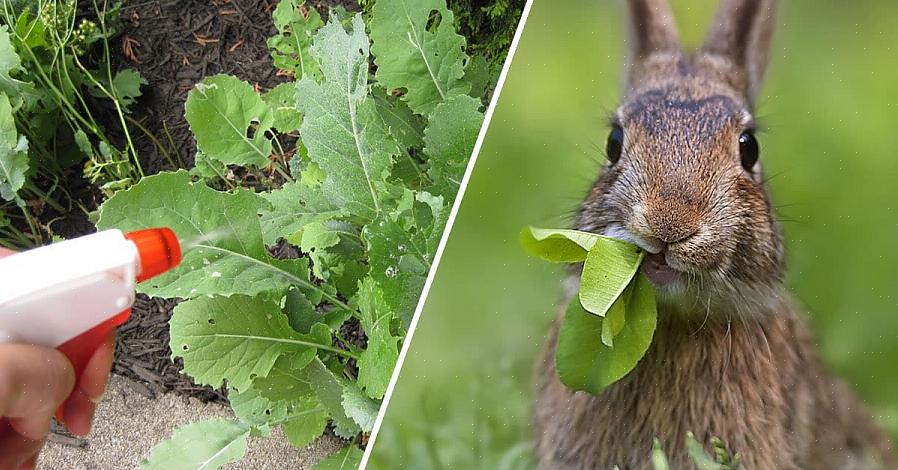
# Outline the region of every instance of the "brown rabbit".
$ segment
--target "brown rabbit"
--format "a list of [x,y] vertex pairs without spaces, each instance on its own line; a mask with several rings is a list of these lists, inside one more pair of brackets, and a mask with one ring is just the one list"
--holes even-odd
[[784,262],[782,237],[764,187],[751,107],[766,67],[774,21],[775,0],[723,0],[704,46],[694,54],[682,53],[671,12],[665,0],[628,0],[633,31],[624,103],[617,111],[607,146],[608,160],[577,215],[576,228],[628,240],[650,252],[641,270],[657,287],[659,324],[649,351],[633,371],[599,395],[571,391],[559,382],[553,362],[558,320],[539,366],[540,381],[536,406],[537,452],[541,468],[650,469],[652,441],[658,437],[673,469],[693,468],[684,446],[688,431],[706,445],[715,436],[726,442],[730,451],[741,455],[744,469],[835,469],[898,468],[888,440],[850,390],[822,367],[804,317],[782,286]]

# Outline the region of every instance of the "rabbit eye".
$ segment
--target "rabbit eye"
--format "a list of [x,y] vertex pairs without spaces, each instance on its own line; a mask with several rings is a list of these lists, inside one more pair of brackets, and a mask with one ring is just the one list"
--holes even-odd
[[759,145],[752,131],[744,131],[739,137],[739,148],[742,167],[747,171],[751,172],[757,162],[759,155]]
[[612,164],[616,163],[620,159],[623,146],[623,130],[619,125],[615,124],[608,136],[606,144],[606,155]]

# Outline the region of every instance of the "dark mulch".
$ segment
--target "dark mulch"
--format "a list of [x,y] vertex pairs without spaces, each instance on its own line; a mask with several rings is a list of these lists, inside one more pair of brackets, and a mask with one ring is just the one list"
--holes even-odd
[[[267,39],[276,33],[270,14],[277,4],[277,0],[126,0],[123,13],[127,26],[123,34],[114,41],[116,66],[136,68],[149,83],[135,109],[135,117],[154,136],[150,137],[138,129],[134,129],[135,143],[146,172],[152,173],[171,168],[170,158],[177,166],[192,167],[196,146],[184,116],[184,105],[189,91],[204,77],[216,74],[230,74],[255,85],[260,91],[266,91],[291,78],[279,75],[273,66],[267,46]],[[348,9],[358,9],[357,3],[349,0],[307,2],[325,13],[332,6],[341,4]],[[160,147],[170,155],[165,156]]]

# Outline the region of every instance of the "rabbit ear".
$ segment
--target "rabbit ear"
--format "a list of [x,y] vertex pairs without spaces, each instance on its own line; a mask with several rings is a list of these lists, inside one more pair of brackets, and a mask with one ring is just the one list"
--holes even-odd
[[630,57],[631,62],[629,74],[631,82],[637,79],[643,63],[655,53],[667,53],[680,54],[680,48],[678,35],[673,15],[667,0],[627,0],[630,19],[631,38]]
[[744,90],[750,98],[754,98],[760,87],[768,61],[771,39],[775,23],[775,13],[778,0],[722,0],[702,50],[707,55],[717,56],[729,60],[743,77]]

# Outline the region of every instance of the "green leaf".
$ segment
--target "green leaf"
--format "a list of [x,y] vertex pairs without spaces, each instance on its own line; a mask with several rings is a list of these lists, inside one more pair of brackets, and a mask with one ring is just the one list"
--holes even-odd
[[138,285],[138,290],[152,296],[190,298],[209,294],[220,295],[242,294],[255,295],[265,291],[284,290],[291,285],[314,287],[308,280],[308,266],[299,260],[280,262],[270,257],[263,242],[258,214],[264,201],[256,195],[243,189],[230,194],[216,191],[202,184],[192,183],[186,170],[146,177],[130,189],[118,192],[103,204],[98,225],[99,230],[117,228],[126,231],[163,226],[171,228],[179,237],[184,251],[181,264],[172,270]]
[[343,388],[342,405],[346,413],[360,428],[364,432],[368,433],[372,432],[376,418],[380,405],[365,395],[354,382],[346,382]]
[[652,453],[652,461],[654,470],[669,470],[669,466],[667,458],[662,448],[659,440],[656,437],[653,442]]
[[280,356],[276,361],[267,375],[255,379],[253,387],[264,397],[272,401],[288,401],[307,396],[314,396],[314,392],[311,387],[310,381],[304,369],[309,365],[314,358],[307,355],[303,353],[290,353]]
[[491,75],[490,64],[484,56],[474,55],[469,60],[465,68],[465,73],[464,80],[470,83],[470,87],[469,96],[479,99],[483,97],[486,93],[487,89],[499,77]]
[[422,135],[424,130],[424,120],[409,109],[408,105],[397,97],[387,94],[386,90],[381,87],[373,87],[371,95],[375,102],[377,112],[392,136],[404,148],[417,148],[423,145]]
[[6,94],[0,93],[0,199],[11,201],[16,201],[21,205],[25,204],[16,193],[24,186],[26,179],[26,174],[29,168],[28,149],[28,143],[25,136],[18,136],[10,102]]
[[270,400],[264,396],[254,385],[241,391],[231,388],[228,394],[228,400],[236,416],[243,422],[253,426],[260,426],[265,425],[271,422],[279,422],[285,420],[287,415],[287,402]]
[[142,94],[140,88],[148,83],[144,77],[136,70],[132,69],[124,69],[117,72],[113,78],[112,86],[115,90],[116,94],[121,102],[126,108],[132,104]]
[[[311,359],[302,354],[293,353],[280,356],[266,377],[260,377],[255,380],[251,389],[238,395],[238,402],[231,398],[231,404],[236,414],[244,420],[252,423],[261,422],[273,424],[281,423],[289,441],[296,447],[304,447],[323,433],[328,420],[327,409],[319,402],[312,389],[310,379],[305,369]],[[244,395],[250,395],[244,400]]]
[[319,462],[311,468],[313,470],[355,470],[360,466],[363,453],[358,447],[351,445],[339,451],[333,455]]
[[623,328],[626,321],[626,311],[628,300],[625,296],[621,296],[612,304],[607,313],[602,324],[601,338],[603,344],[610,348],[614,347],[613,341]]
[[173,357],[184,357],[184,371],[201,383],[217,387],[226,379],[231,387],[242,390],[250,386],[254,378],[267,376],[279,356],[290,353],[301,353],[308,364],[312,359],[317,349],[333,350],[329,329],[320,324],[307,335],[295,332],[289,325],[277,304],[259,297],[233,296],[228,298],[222,297],[203,297],[183,302],[176,307],[170,323],[171,329],[170,345]]
[[244,456],[250,431],[248,426],[238,421],[219,419],[197,422],[178,428],[170,438],[154,447],[148,459],[141,463],[140,470],[168,470],[173,468],[196,469],[216,469],[227,463],[237,461]]
[[386,303],[398,319],[408,328],[446,222],[446,212],[442,204],[442,198],[435,198],[428,193],[422,192],[415,193],[406,190],[399,208],[391,214],[383,214],[363,229],[363,238],[367,241],[369,252],[370,276],[382,287]]
[[[263,101],[270,107],[273,113],[273,126],[278,132],[287,133],[299,130],[302,122],[302,116],[297,109],[295,96],[296,88],[295,82],[289,82],[280,84],[262,96]],[[278,8],[288,2],[283,1],[279,4]]]
[[312,187],[300,181],[286,183],[281,189],[260,195],[270,204],[260,207],[261,227],[265,243],[269,245],[275,244],[279,238],[285,238],[295,234],[308,224],[333,219],[342,215],[342,211],[328,200],[319,187]]
[[394,0],[376,2],[372,10],[370,27],[377,70],[376,79],[390,91],[400,89],[405,89],[404,99],[412,110],[419,114],[429,114],[437,105],[453,96],[467,93],[471,84],[462,80],[467,56],[464,51],[466,44],[465,38],[455,32],[453,12],[446,7],[445,0]]
[[480,110],[480,100],[463,94],[449,99],[436,107],[430,117],[430,123],[425,132],[425,149],[430,167],[428,171],[435,186],[430,191],[437,195],[441,195],[449,201],[454,200],[476,141],[484,117]]
[[520,239],[522,246],[533,256],[550,262],[565,263],[572,263],[584,261],[589,251],[601,236],[596,234],[572,230],[556,229],[546,229],[527,227],[521,232]]
[[223,179],[228,173],[228,169],[225,164],[217,160],[210,158],[200,150],[197,150],[194,159],[194,167],[189,170],[190,175],[206,179],[214,178],[218,177]]
[[638,247],[629,243],[606,237],[600,237],[589,251],[584,264],[580,282],[580,302],[586,310],[600,316],[604,316],[613,303],[617,301],[623,291],[630,283],[637,271],[644,257],[644,252]]
[[272,18],[278,33],[267,41],[275,67],[291,72],[298,79],[307,75],[316,77],[319,73],[317,62],[310,56],[309,50],[312,43],[313,33],[323,26],[323,21],[315,8],[305,6],[304,0],[281,0],[272,14]]
[[311,384],[319,400],[328,411],[332,418],[336,435],[346,439],[353,438],[361,429],[357,423],[347,415],[343,405],[344,381],[335,376],[317,357],[306,369]]
[[318,60],[324,75],[321,84],[306,75],[297,85],[297,106],[304,116],[301,131],[310,160],[318,165],[326,174],[322,189],[332,203],[365,220],[373,220],[381,210],[393,157],[399,153],[398,147],[384,126],[368,93],[367,79],[368,61],[368,42],[361,16],[357,14],[353,19],[352,33],[348,34],[339,23],[329,23],[318,32],[311,50],[313,56]]
[[204,79],[189,92],[185,108],[185,116],[196,138],[198,149],[210,157],[223,163],[245,166],[252,165],[260,168],[267,165],[272,151],[272,144],[265,132],[273,127],[275,119],[272,111],[250,84],[228,75],[216,75]]
[[588,312],[581,306],[579,299],[574,298],[568,308],[560,328],[555,357],[556,368],[562,382],[568,387],[575,390],[584,390],[597,395],[608,386],[623,377],[634,368],[650,346],[656,325],[657,315],[655,301],[651,285],[647,278],[641,275],[636,277],[629,288],[634,290],[629,294],[632,301],[627,307],[626,322],[615,340],[615,345],[613,349],[603,345],[601,339],[603,318]]
[[322,435],[326,428],[328,420],[328,415],[326,409],[321,405],[316,402],[315,406],[295,412],[282,425],[283,429],[288,440],[294,447],[303,448]]
[[21,96],[23,92],[33,88],[31,84],[12,78],[11,74],[24,71],[19,57],[11,43],[8,26],[2,25],[0,28],[0,92],[4,93],[11,99],[21,104]]
[[371,398],[382,398],[386,391],[398,358],[398,345],[401,338],[393,336],[390,328],[393,315],[383,296],[383,292],[372,278],[366,278],[361,284],[358,293],[358,300],[361,324],[368,338],[368,347],[362,353],[358,362],[359,371],[358,382]]
[[[142,95],[140,88],[148,83],[136,69],[124,69],[115,73],[110,84],[105,74],[99,71],[92,72],[92,74],[97,81],[102,84],[107,91],[115,96],[126,112],[131,105]],[[89,90],[92,95],[101,98],[106,98],[110,97],[98,87],[92,86]]]

